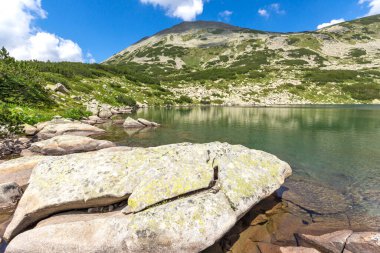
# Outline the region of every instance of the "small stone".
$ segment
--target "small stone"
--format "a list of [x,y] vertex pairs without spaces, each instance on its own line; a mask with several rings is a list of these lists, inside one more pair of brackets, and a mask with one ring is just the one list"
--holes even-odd
[[30,136],[31,136],[35,135],[38,131],[36,127],[26,124],[24,126],[24,131],[25,135]]

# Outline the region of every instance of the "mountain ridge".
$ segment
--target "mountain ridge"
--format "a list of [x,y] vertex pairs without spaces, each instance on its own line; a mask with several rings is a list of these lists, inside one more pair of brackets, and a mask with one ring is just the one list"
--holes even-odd
[[[126,65],[156,79],[177,96],[183,94],[195,100],[203,100],[212,101],[223,100],[223,103],[253,104],[292,103],[362,103],[358,96],[346,93],[350,88],[344,87],[354,84],[354,74],[364,77],[355,80],[378,85],[378,75],[368,74],[367,70],[376,71],[380,66],[380,14],[338,24],[314,31],[291,33],[281,33],[265,32],[238,27],[223,23],[206,21],[184,22],[155,34],[125,49],[106,60],[105,65]],[[223,99],[211,96],[205,87],[214,88],[216,94],[223,92]],[[197,86],[203,93],[192,92],[192,86]],[[233,92],[238,94],[232,97]],[[368,101],[373,98],[368,96]]]

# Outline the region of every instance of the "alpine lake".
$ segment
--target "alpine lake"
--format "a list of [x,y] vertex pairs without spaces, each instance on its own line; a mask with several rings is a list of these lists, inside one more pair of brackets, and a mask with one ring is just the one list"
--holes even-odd
[[[121,125],[111,121],[101,125],[108,133],[97,138],[111,140],[118,145],[140,147],[157,146],[167,144],[184,142],[201,143],[217,141],[243,145],[250,148],[261,150],[274,154],[291,165],[293,173],[289,180],[296,182],[305,182],[294,189],[304,198],[301,202],[314,202],[314,205],[340,205],[339,201],[344,201],[348,208],[343,214],[349,218],[351,224],[355,223],[362,227],[369,227],[376,230],[380,230],[380,105],[307,105],[303,106],[245,107],[209,107],[155,108],[141,109],[131,115],[126,115],[122,117],[144,118],[162,124],[159,128],[125,129]],[[334,199],[332,192],[344,197]]]

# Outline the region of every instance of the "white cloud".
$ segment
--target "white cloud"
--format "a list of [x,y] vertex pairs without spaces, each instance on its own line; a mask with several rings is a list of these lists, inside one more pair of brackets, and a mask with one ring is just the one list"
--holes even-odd
[[140,0],[141,3],[146,4],[151,4],[155,6],[158,6],[162,8],[166,11],[166,15],[172,17],[179,18],[185,21],[190,21],[195,20],[196,16],[202,14],[203,10],[204,2],[208,0]]
[[342,18],[339,19],[334,19],[327,23],[323,23],[317,26],[317,28],[318,30],[323,28],[337,24],[344,22],[346,21]]
[[258,12],[259,15],[265,17],[269,17],[269,14],[267,10],[265,9],[259,9]]
[[96,63],[96,61],[92,54],[91,53],[87,53],[86,56],[88,62],[91,63]]
[[70,40],[64,39],[54,34],[42,31],[41,29],[33,25],[33,20],[40,18],[47,18],[47,13],[42,9],[41,0],[0,0],[0,47],[4,46],[16,59],[25,60],[35,59],[45,61],[83,61],[82,51],[78,44]]
[[365,4],[367,3],[369,9],[370,9],[368,13],[365,15],[368,16],[373,15],[380,14],[380,0],[359,0],[359,4]]
[[226,11],[221,12],[218,14],[219,18],[219,20],[224,20],[222,21],[229,22],[230,20],[230,18],[233,13],[233,12],[229,10],[224,10]]
[[260,16],[268,18],[272,13],[280,15],[282,15],[286,14],[286,11],[282,9],[281,10],[281,5],[278,3],[273,3],[271,4],[265,8],[260,8],[258,11],[258,13]]
[[281,7],[279,3],[274,3],[270,5],[270,9],[274,11],[277,15],[278,14],[282,15],[286,13],[285,11],[281,9]]

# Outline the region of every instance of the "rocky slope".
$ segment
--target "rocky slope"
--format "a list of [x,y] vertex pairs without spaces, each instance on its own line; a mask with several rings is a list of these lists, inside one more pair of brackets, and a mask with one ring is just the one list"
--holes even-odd
[[380,15],[377,15],[343,23],[312,32],[292,33],[276,33],[264,32],[237,27],[222,23],[201,21],[193,22],[185,22],[140,41],[108,59],[104,63],[110,65],[125,65],[139,69],[149,76],[160,80],[161,86],[171,91],[162,95],[168,101],[177,102],[181,95],[185,95],[197,102],[223,104],[277,104],[300,103],[371,103],[380,98]]

